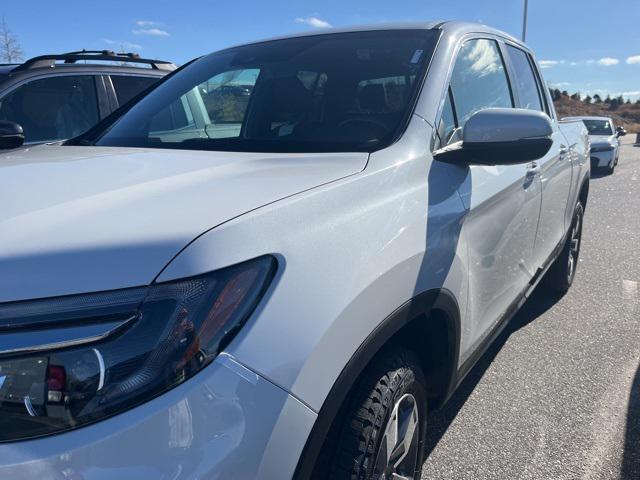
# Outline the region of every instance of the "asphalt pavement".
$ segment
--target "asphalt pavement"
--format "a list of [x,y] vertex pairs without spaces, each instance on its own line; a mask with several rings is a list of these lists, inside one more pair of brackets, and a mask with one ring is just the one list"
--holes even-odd
[[570,292],[561,298],[553,297],[538,289],[461,385],[445,408],[430,415],[427,448],[429,455],[424,465],[423,478],[431,480],[537,479],[640,480],[640,148],[632,144],[635,134],[624,138],[619,164],[613,176],[593,172],[583,231],[583,242],[577,275]]

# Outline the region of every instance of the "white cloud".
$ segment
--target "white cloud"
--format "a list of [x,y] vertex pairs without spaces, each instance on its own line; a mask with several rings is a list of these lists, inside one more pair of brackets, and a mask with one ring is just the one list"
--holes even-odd
[[626,97],[636,96],[640,96],[640,90],[635,90],[637,91],[630,91],[622,92],[622,95]]
[[597,61],[598,64],[602,66],[611,66],[619,64],[619,60],[615,58],[607,57],[603,57]]
[[329,28],[333,26],[330,23],[326,21],[316,17],[309,17],[305,18],[299,17],[294,20],[298,23],[303,23],[315,28]]
[[569,82],[561,82],[557,83],[551,83],[550,86],[558,88],[567,87],[571,85],[571,83]]
[[139,20],[135,22],[137,26],[142,27],[148,27],[159,26],[160,24],[159,22],[148,20]]
[[136,29],[132,30],[132,33],[136,35],[162,36],[170,36],[170,34],[165,30],[160,29],[155,27],[153,28],[148,28]]
[[539,64],[542,68],[550,68],[554,66],[556,66],[560,64],[564,64],[566,62],[563,60],[541,60],[540,59]]
[[111,46],[118,47],[125,50],[142,50],[143,48],[141,45],[134,43],[126,41],[120,41],[109,39],[103,39],[105,43]]
[[637,56],[631,56],[626,59],[626,63],[629,64],[640,64],[640,55],[635,55]]

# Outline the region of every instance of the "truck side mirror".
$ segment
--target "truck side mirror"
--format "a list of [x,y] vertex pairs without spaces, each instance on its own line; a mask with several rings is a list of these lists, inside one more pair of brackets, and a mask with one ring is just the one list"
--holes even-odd
[[0,149],[12,149],[20,147],[24,142],[24,134],[23,129],[18,123],[7,121],[0,121]]
[[462,141],[435,152],[434,158],[443,161],[471,164],[494,165],[506,165],[526,163],[539,159],[548,153],[553,143],[552,139],[553,129],[550,118],[544,113],[526,109],[500,108],[490,108],[478,112],[471,116],[463,128]]
[[616,132],[616,136],[619,137],[625,136],[627,134],[626,130],[622,127],[617,127]]

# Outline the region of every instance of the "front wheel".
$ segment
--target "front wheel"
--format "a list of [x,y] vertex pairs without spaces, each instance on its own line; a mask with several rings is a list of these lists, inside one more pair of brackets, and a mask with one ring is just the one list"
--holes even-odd
[[427,398],[424,376],[417,360],[411,352],[403,349],[394,349],[377,356],[371,364],[350,399],[343,427],[338,436],[336,453],[331,470],[331,479],[386,480],[420,480],[426,429]]
[[579,258],[584,211],[582,204],[578,202],[575,208],[570,231],[563,249],[561,253],[547,273],[544,280],[546,287],[558,293],[563,294],[567,292],[571,286],[574,280]]

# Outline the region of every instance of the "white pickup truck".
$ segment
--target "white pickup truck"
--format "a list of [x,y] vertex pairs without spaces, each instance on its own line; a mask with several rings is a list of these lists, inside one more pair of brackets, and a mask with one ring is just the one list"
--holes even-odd
[[531,50],[513,37],[483,25],[443,22],[355,28],[292,36],[234,47],[198,59],[164,78],[143,98],[116,113],[85,134],[63,144],[21,148],[0,156],[0,459],[0,478],[159,479],[251,478],[420,479],[428,411],[443,404],[538,283],[564,293],[574,280],[589,186],[589,142],[583,122],[559,122]]

